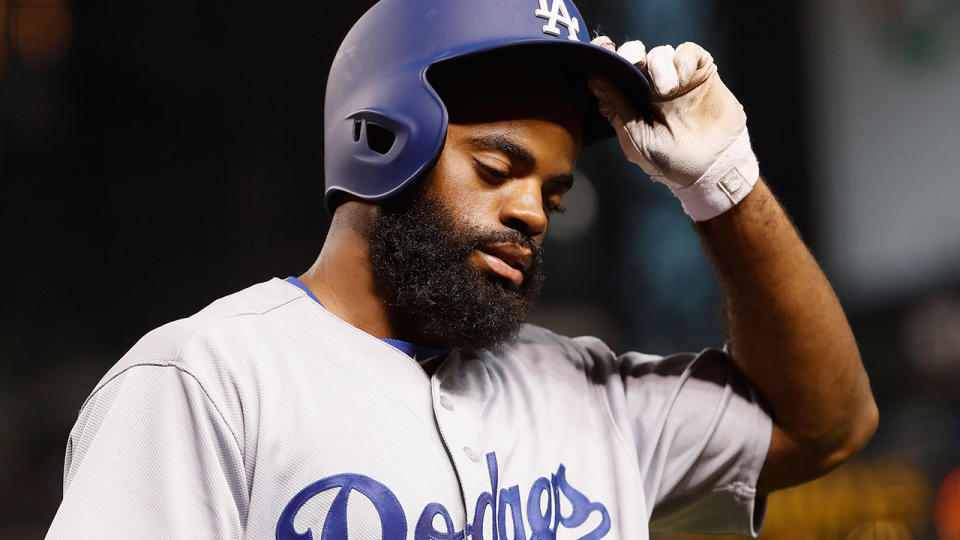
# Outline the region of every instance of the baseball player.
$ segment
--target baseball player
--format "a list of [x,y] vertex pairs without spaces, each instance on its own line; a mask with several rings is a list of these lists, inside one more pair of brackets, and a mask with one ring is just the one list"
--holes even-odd
[[[857,453],[876,428],[877,412],[852,334],[830,286],[761,178],[742,107],[722,82],[711,56],[695,43],[649,49],[634,40],[619,47],[602,35],[589,42],[588,27],[571,0],[382,0],[361,18],[345,38],[330,71],[325,110],[326,204],[334,218],[317,262],[299,278],[272,279],[218,300],[194,315],[147,333],[105,376],[85,401],[66,448],[63,497],[48,538],[501,539],[645,539],[650,529],[756,535],[762,523],[767,492],[818,477]],[[661,357],[631,352],[616,354],[594,337],[569,338],[523,323],[540,283],[541,243],[571,184],[580,147],[615,133],[627,158],[671,190],[692,219],[715,268],[724,295],[729,331],[726,348]]]

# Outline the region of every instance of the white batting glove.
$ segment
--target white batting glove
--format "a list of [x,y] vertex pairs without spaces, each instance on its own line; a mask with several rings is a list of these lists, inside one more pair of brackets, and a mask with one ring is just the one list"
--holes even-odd
[[751,191],[759,176],[759,166],[751,147],[743,107],[720,79],[711,55],[696,43],[686,42],[675,49],[670,45],[653,48],[648,53],[640,41],[626,42],[617,51],[613,42],[606,36],[599,36],[591,42],[618,53],[646,74],[652,86],[651,119],[640,118],[620,91],[606,79],[594,76],[589,85],[598,99],[600,109],[614,128],[627,159],[639,165],[653,180],[666,184],[680,200],[686,213],[696,221],[711,219],[735,206]]

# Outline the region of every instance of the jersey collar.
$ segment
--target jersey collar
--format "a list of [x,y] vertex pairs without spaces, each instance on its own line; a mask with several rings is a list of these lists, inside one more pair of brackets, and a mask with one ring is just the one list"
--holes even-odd
[[[397,349],[416,361],[429,373],[434,369],[452,352],[452,348],[433,348],[420,346],[415,344],[400,340],[385,338],[379,338],[380,340]],[[291,276],[284,280],[297,287],[303,291],[314,301],[322,307],[322,303],[305,284],[295,277]]]

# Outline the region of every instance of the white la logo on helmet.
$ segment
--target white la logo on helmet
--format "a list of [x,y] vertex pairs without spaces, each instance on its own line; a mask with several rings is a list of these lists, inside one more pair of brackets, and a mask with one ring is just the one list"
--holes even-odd
[[568,40],[580,41],[578,35],[580,29],[579,20],[575,17],[571,17],[564,0],[553,0],[552,8],[547,9],[547,0],[539,0],[540,7],[534,12],[537,17],[547,19],[549,24],[544,25],[542,29],[544,33],[556,36],[560,36],[560,30],[557,26],[558,22],[566,27],[569,33]]

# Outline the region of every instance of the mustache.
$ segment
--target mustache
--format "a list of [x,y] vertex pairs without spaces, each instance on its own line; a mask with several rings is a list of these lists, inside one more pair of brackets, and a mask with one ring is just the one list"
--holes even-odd
[[533,260],[539,262],[542,257],[543,247],[530,237],[515,229],[500,229],[496,230],[474,230],[472,240],[469,244],[469,252],[486,245],[502,243],[510,243],[515,244],[530,250],[532,254]]

